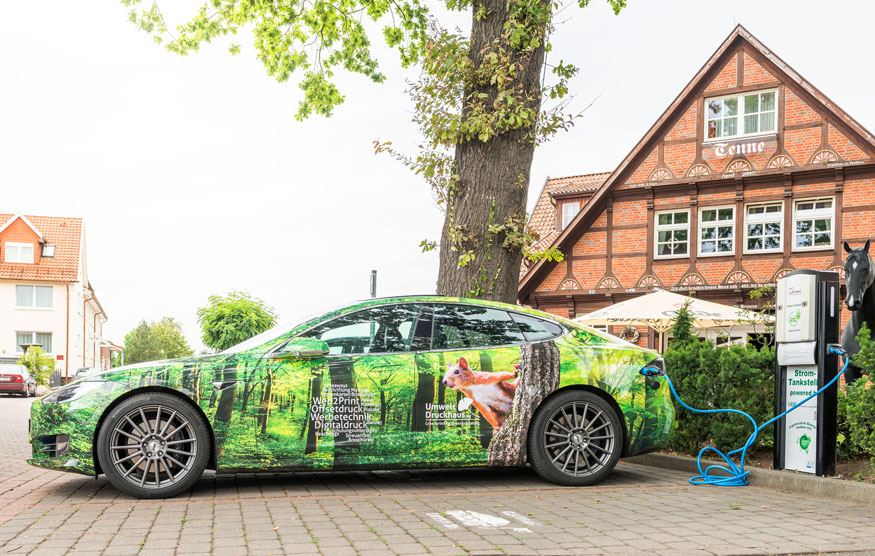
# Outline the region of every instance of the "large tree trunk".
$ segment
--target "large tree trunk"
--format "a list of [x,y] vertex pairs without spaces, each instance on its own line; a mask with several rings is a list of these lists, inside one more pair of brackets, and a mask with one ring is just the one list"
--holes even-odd
[[521,346],[520,377],[512,407],[504,423],[493,437],[489,449],[487,465],[514,466],[523,466],[526,462],[526,440],[533,413],[541,402],[559,386],[560,374],[560,353],[553,341],[538,344]]
[[[498,134],[484,142],[474,138],[456,144],[455,162],[458,178],[454,190],[449,191],[440,246],[440,262],[437,293],[454,296],[473,296],[512,303],[516,301],[522,255],[521,246],[502,247],[505,234],[500,233],[491,237],[488,231],[489,224],[502,225],[511,217],[525,225],[527,193],[534,150],[534,123],[529,126]],[[545,56],[545,39],[537,49],[524,53],[512,50],[503,37],[508,17],[505,0],[484,0],[473,9],[472,29],[469,55],[475,68],[480,67],[486,55],[496,52],[496,44],[507,52],[513,52],[518,72],[508,78],[510,82],[507,88],[526,97],[526,105],[536,111],[540,110],[541,88],[540,78]],[[472,95],[486,93],[485,106],[492,106],[498,92],[496,85],[472,83],[465,83],[464,95],[468,100]],[[463,267],[459,267],[459,254],[471,250],[475,258]],[[476,116],[467,101],[462,108],[462,121]],[[542,1],[546,10],[550,5]],[[461,238],[453,243],[452,237]]]

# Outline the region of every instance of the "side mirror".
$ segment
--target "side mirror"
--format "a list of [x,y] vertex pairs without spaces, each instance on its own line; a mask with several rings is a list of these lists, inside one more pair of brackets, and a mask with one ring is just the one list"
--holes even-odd
[[300,337],[291,339],[282,349],[271,354],[271,358],[282,359],[288,358],[311,359],[322,357],[329,354],[329,345],[324,341],[311,338]]

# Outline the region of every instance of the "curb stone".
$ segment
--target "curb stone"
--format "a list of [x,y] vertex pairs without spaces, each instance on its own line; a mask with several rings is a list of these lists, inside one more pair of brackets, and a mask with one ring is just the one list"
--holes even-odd
[[[750,473],[748,480],[750,485],[787,492],[875,505],[875,484],[865,483],[829,477],[821,477],[788,471],[780,471],[750,467],[745,467]],[[696,458],[655,453],[623,458],[626,462],[695,474],[699,473]]]

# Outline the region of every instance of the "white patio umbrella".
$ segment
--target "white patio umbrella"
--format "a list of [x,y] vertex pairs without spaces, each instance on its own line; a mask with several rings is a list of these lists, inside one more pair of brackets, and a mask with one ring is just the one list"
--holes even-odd
[[662,335],[671,328],[679,309],[689,302],[688,309],[694,319],[694,328],[722,328],[742,324],[763,324],[771,321],[772,317],[757,312],[681,295],[663,290],[658,290],[652,293],[627,300],[576,318],[576,322],[591,325],[613,325],[620,324],[648,326]]

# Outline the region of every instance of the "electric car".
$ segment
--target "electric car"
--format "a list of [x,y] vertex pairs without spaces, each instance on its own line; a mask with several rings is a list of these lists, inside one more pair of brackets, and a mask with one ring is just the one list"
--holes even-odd
[[528,462],[544,479],[566,485],[589,485],[609,475],[619,458],[663,448],[673,424],[674,413],[667,384],[662,377],[644,377],[641,368],[663,365],[657,354],[568,320],[520,306],[487,301],[430,296],[369,299],[293,325],[274,328],[218,354],[124,366],[79,380],[33,403],[29,430],[33,465],[93,475],[103,474],[120,490],[141,498],[169,497],[191,487],[206,468],[224,472],[461,467],[466,466],[522,466]]

